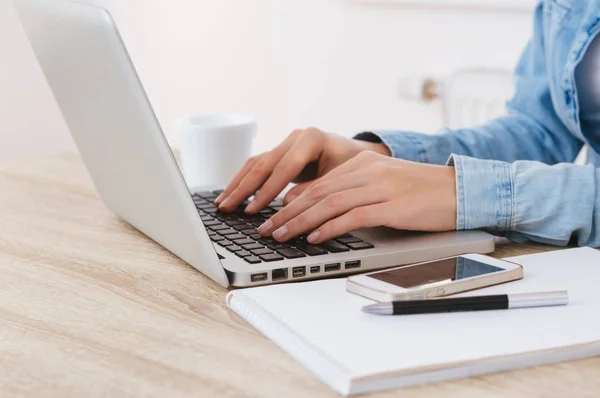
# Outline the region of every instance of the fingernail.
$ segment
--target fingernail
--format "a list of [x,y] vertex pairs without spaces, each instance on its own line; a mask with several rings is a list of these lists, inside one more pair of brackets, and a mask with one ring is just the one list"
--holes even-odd
[[284,238],[288,231],[288,230],[287,226],[284,225],[275,231],[272,236],[273,236],[274,239],[279,240]]
[[271,220],[267,220],[267,221],[260,226],[259,226],[257,230],[258,230],[259,234],[263,235],[267,235],[269,233],[273,226],[273,224]]
[[216,198],[214,202],[215,202],[215,204],[219,205],[222,200],[224,199],[225,195],[224,191],[223,193],[222,193]]
[[246,214],[247,213],[251,213],[256,212],[257,208],[257,204],[255,201],[251,201],[245,209]]
[[319,231],[313,231],[307,238],[307,241],[308,239],[309,243],[313,243],[317,241],[319,238],[321,234]]
[[220,207],[226,207],[230,204],[231,204],[232,201],[230,197],[226,198],[219,206]]

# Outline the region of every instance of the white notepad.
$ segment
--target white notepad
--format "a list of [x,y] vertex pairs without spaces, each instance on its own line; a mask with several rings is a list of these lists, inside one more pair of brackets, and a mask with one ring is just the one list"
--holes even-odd
[[355,394],[460,378],[553,362],[600,355],[600,251],[589,248],[579,248],[511,258],[524,266],[524,280],[463,294],[470,295],[547,291],[568,289],[570,297],[569,305],[562,307],[401,316],[379,316],[362,313],[360,308],[372,301],[346,292],[344,279],[277,285],[232,291],[226,298],[231,308],[337,392],[344,395]]

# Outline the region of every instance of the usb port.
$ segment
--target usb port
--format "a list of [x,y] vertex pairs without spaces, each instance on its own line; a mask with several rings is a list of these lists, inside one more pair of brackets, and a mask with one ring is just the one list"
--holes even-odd
[[281,269],[277,269],[272,271],[272,280],[274,281],[287,279],[288,277],[288,270],[287,268],[283,268]]
[[361,266],[361,261],[359,260],[355,260],[357,261],[350,261],[345,263],[345,269],[349,269],[358,268]]
[[311,266],[310,268],[310,272],[313,273],[318,273],[320,270],[320,266]]
[[260,273],[254,274],[251,275],[251,282],[255,282],[266,281],[267,279],[267,274],[265,271],[264,273]]
[[341,269],[341,264],[339,263],[334,263],[332,264],[328,264],[324,266],[324,271],[327,272],[339,270]]
[[306,267],[302,266],[300,267],[294,267],[292,270],[292,274],[294,279],[295,278],[302,277],[306,275]]

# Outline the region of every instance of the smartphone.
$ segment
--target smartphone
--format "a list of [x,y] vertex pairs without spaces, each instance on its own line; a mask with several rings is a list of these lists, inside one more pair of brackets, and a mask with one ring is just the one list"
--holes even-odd
[[467,254],[464,255],[374,272],[349,277],[346,281],[346,291],[381,302],[407,300],[418,300],[454,294],[521,279],[523,275],[522,265],[479,254]]

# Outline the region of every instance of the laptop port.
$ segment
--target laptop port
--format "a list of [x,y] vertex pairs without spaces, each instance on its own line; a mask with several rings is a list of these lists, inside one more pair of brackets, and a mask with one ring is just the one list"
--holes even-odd
[[310,273],[318,273],[320,270],[320,266],[311,266],[310,269]]
[[356,260],[354,261],[349,261],[345,263],[345,269],[349,269],[358,268],[361,266],[361,262],[360,260]]
[[257,282],[266,281],[267,279],[267,274],[266,272],[262,272],[264,273],[251,274],[251,282]]
[[294,279],[295,278],[302,277],[306,275],[306,267],[302,266],[303,267],[294,267],[292,270],[292,274]]
[[277,269],[272,271],[272,280],[274,281],[283,280],[288,278],[288,270],[287,268],[283,268],[281,269]]
[[334,263],[332,264],[328,264],[324,266],[324,271],[327,272],[339,270],[341,269],[341,264],[339,263]]

